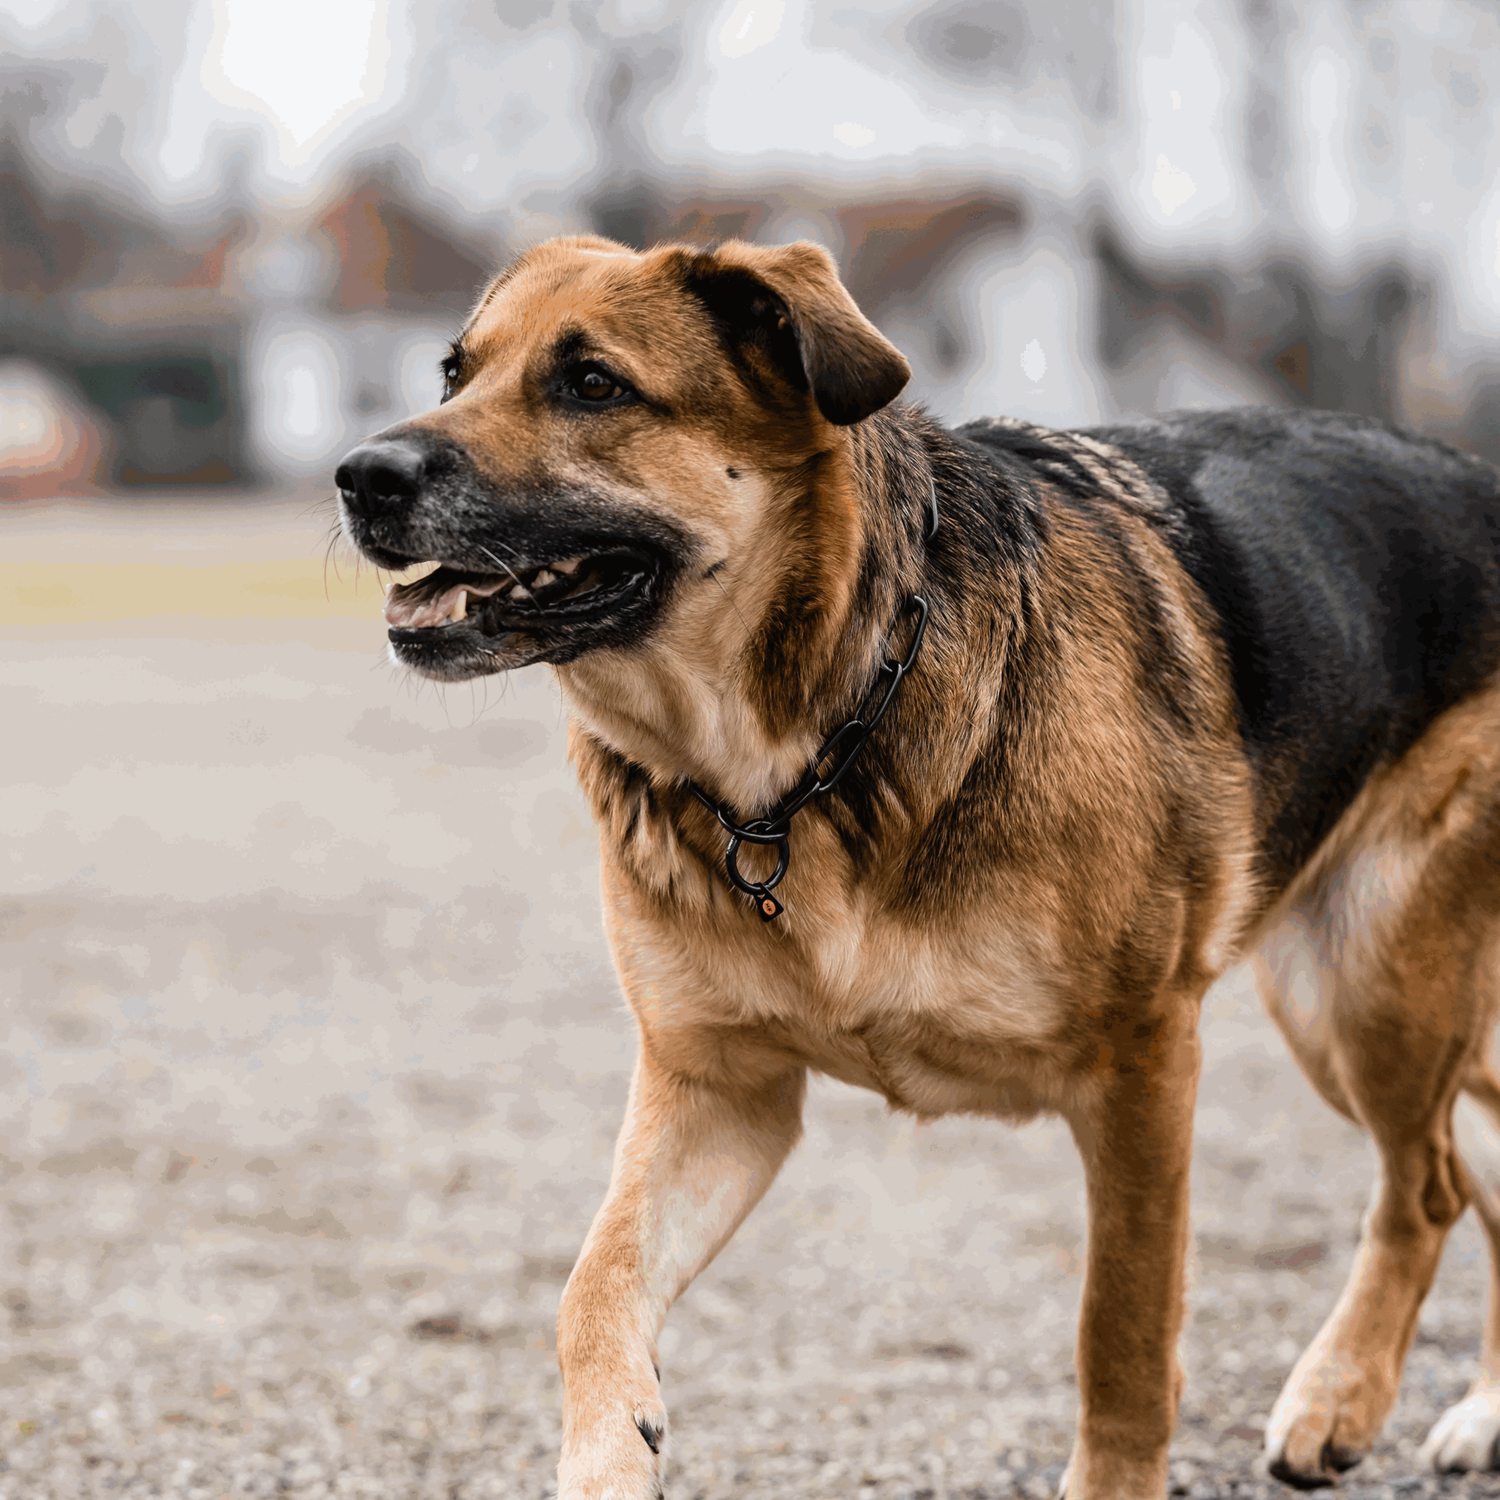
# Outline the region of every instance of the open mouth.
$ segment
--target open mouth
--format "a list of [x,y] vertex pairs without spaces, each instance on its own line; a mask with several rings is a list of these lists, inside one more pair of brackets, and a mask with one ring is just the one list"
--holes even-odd
[[[624,545],[594,551],[571,550],[544,563],[517,562],[503,571],[462,567],[447,561],[422,578],[390,587],[383,610],[392,651],[399,661],[432,678],[455,681],[541,662],[564,663],[601,646],[627,646],[648,628],[665,584],[666,560],[652,548]],[[482,548],[488,561],[495,555]]]
[[539,629],[598,620],[646,589],[653,570],[646,558],[627,551],[588,556],[574,556],[499,572],[464,571],[446,564],[413,583],[392,586],[387,595],[383,616],[393,632],[423,631],[458,626],[488,634]]
[[423,467],[418,491],[396,505],[387,496],[342,488],[339,502],[342,531],[359,552],[384,570],[399,571],[436,564],[426,575],[388,588],[384,610],[392,657],[404,665],[435,680],[457,681],[543,662],[561,665],[598,649],[630,649],[647,637],[691,547],[691,539],[651,505],[550,483],[499,491],[476,470],[465,449],[448,439],[418,434],[408,441],[421,449]]

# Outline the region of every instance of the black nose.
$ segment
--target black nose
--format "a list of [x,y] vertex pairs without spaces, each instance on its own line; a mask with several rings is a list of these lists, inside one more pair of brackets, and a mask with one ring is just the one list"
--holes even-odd
[[358,513],[367,515],[399,509],[410,503],[420,494],[425,473],[426,455],[421,446],[406,439],[374,439],[360,445],[347,454],[335,472],[335,482],[349,507]]

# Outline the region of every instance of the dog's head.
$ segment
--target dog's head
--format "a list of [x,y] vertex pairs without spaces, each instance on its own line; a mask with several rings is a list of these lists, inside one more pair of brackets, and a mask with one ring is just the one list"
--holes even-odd
[[666,632],[682,638],[715,630],[724,609],[724,575],[739,580],[733,607],[741,619],[762,606],[746,563],[758,548],[786,552],[787,526],[802,530],[809,546],[837,547],[828,528],[799,528],[795,509],[815,487],[820,461],[838,446],[838,432],[890,402],[910,376],[905,360],[856,309],[825,251],[808,243],[764,249],[732,241],[713,252],[669,246],[642,253],[587,236],[550,242],[527,253],[491,284],[444,364],[445,394],[439,409],[388,429],[354,449],[337,469],[343,529],[363,554],[391,570],[437,560],[436,572],[392,591],[385,610],[393,652],[400,661],[433,679],[458,680],[540,661],[569,664],[593,652],[632,652]]

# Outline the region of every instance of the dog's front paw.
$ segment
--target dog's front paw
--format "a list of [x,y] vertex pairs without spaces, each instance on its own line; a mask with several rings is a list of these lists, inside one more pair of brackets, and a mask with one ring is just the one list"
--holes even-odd
[[1270,1473],[1285,1484],[1305,1489],[1327,1486],[1364,1458],[1394,1400],[1394,1384],[1377,1369],[1361,1368],[1345,1356],[1308,1352],[1294,1369],[1271,1414],[1266,1433],[1266,1461]]
[[633,1403],[622,1402],[599,1414],[587,1429],[565,1443],[558,1470],[557,1500],[663,1500],[662,1473],[667,1430],[667,1413],[658,1399]]
[[1421,1459],[1439,1472],[1484,1471],[1497,1467],[1497,1442],[1500,1438],[1500,1387],[1483,1380],[1477,1382],[1464,1399],[1444,1412],[1432,1428],[1422,1446]]

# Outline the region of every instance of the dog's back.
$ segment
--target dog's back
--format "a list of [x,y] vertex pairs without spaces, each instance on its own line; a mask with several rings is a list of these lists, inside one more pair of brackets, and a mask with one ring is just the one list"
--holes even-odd
[[[1243,410],[1184,414],[1090,431],[1144,469],[1171,501],[1166,539],[1215,612],[1229,656],[1243,735],[1255,776],[1263,879],[1281,889],[1327,835],[1373,770],[1398,759],[1442,712],[1483,686],[1500,668],[1500,473],[1487,463],[1367,418],[1334,413]],[[984,425],[966,432],[989,445],[1006,446],[1008,429]]]

